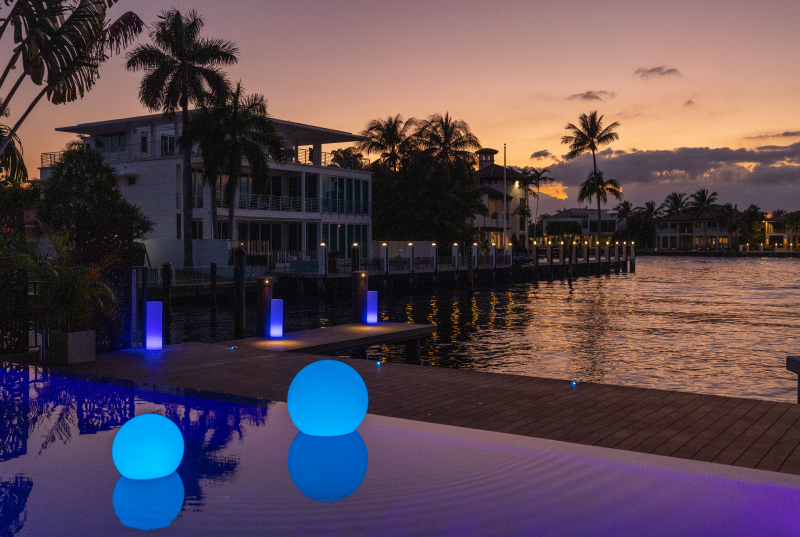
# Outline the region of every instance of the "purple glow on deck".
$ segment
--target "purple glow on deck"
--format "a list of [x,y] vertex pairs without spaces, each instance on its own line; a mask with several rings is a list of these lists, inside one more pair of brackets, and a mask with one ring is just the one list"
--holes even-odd
[[271,299],[271,305],[269,323],[269,337],[274,338],[281,338],[283,335],[283,299]]
[[162,301],[148,301],[146,304],[145,350],[161,350],[163,345],[162,320]]
[[378,324],[378,291],[367,291],[366,310],[366,324]]

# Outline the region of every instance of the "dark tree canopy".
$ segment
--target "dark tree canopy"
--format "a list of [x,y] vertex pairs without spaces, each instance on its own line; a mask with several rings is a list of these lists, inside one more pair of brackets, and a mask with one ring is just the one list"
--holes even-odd
[[105,163],[100,153],[90,149],[79,148],[64,151],[62,161],[53,168],[52,174],[44,186],[38,213],[42,223],[56,230],[65,229],[74,241],[76,262],[83,263],[98,263],[111,252],[121,256],[133,254],[134,241],[142,238],[152,230],[152,223],[138,208],[124,200],[118,188],[113,168]]

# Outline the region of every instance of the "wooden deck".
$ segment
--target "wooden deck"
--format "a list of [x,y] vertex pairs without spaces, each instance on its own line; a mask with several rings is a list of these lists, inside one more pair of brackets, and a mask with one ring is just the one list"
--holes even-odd
[[[458,370],[397,363],[377,364],[374,360],[343,359],[362,374],[370,394],[369,412],[374,414],[500,432],[796,474],[800,474],[800,405],[736,398],[586,383],[574,386],[568,381]],[[187,394],[231,396],[285,401],[291,380],[302,367],[322,357],[313,354],[264,349],[253,341],[244,340],[221,345],[190,343],[171,346],[159,351],[133,350],[101,355],[95,363],[61,367],[71,375],[183,388]]]
[[436,332],[436,326],[427,324],[412,324],[383,322],[376,325],[350,324],[293,332],[280,339],[250,338],[219,344],[224,347],[235,346],[257,352],[269,351],[282,352],[286,351],[323,354],[348,351],[379,344],[391,344],[413,342],[431,335]]

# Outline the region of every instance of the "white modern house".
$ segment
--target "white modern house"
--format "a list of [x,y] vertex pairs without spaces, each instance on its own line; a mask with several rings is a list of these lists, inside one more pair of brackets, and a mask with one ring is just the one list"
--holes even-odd
[[[347,132],[275,119],[274,123],[290,158],[284,164],[270,163],[270,176],[266,184],[255,184],[245,165],[235,202],[235,229],[228,229],[228,211],[223,195],[226,176],[218,183],[217,207],[211,207],[210,187],[201,181],[202,157],[196,147],[192,152],[193,192],[182,192],[181,175],[182,159],[177,142],[180,132],[180,122],[168,120],[158,114],[61,127],[55,130],[77,134],[84,138],[84,144],[101,152],[115,170],[123,196],[142,210],[154,223],[154,229],[145,242],[150,263],[155,267],[167,261],[176,266],[183,265],[182,232],[182,196],[189,195],[193,198],[192,227],[194,259],[196,267],[213,263],[228,264],[231,250],[241,246],[248,254],[248,262],[256,263],[268,257],[290,260],[314,259],[319,245],[325,243],[328,252],[339,252],[343,258],[349,258],[353,242],[362,245],[360,256],[368,257],[372,237],[371,214],[372,177],[364,161],[334,163],[330,153],[323,152],[323,145],[356,142],[362,138]],[[61,153],[44,153],[41,162],[41,180],[46,181],[52,168],[59,160]],[[217,213],[217,231],[212,235],[212,213]]]

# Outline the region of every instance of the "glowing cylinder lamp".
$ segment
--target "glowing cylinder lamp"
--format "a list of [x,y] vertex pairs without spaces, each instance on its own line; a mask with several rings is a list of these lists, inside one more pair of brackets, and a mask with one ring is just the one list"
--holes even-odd
[[271,299],[271,304],[269,324],[269,336],[273,338],[281,338],[283,335],[283,299]]
[[367,291],[366,310],[366,324],[378,324],[378,291]]
[[120,477],[114,489],[112,499],[115,514],[123,525],[140,530],[149,530],[168,527],[181,510],[184,502],[185,494],[183,482],[177,473],[173,473],[165,477],[149,480],[136,480]]
[[290,476],[296,488],[309,498],[318,501],[332,501],[349,497],[361,484],[366,474],[368,463],[368,453],[365,443],[357,431],[347,435],[330,437],[317,437],[298,433],[291,445],[288,455],[288,468]]
[[349,434],[356,430],[366,415],[368,404],[368,395],[365,383],[359,374],[350,366],[335,360],[321,360],[308,365],[297,374],[290,385],[287,399],[288,411],[293,422],[301,432],[313,436],[336,436]]
[[146,309],[145,346],[146,350],[158,350],[162,349],[163,342],[162,325],[162,301],[148,301],[146,304]]
[[157,414],[144,414],[133,418],[124,424],[117,432],[112,445],[112,459],[118,471],[126,478],[137,480],[156,479],[165,477],[175,472],[181,462],[184,452],[184,440],[180,429],[169,419]]

